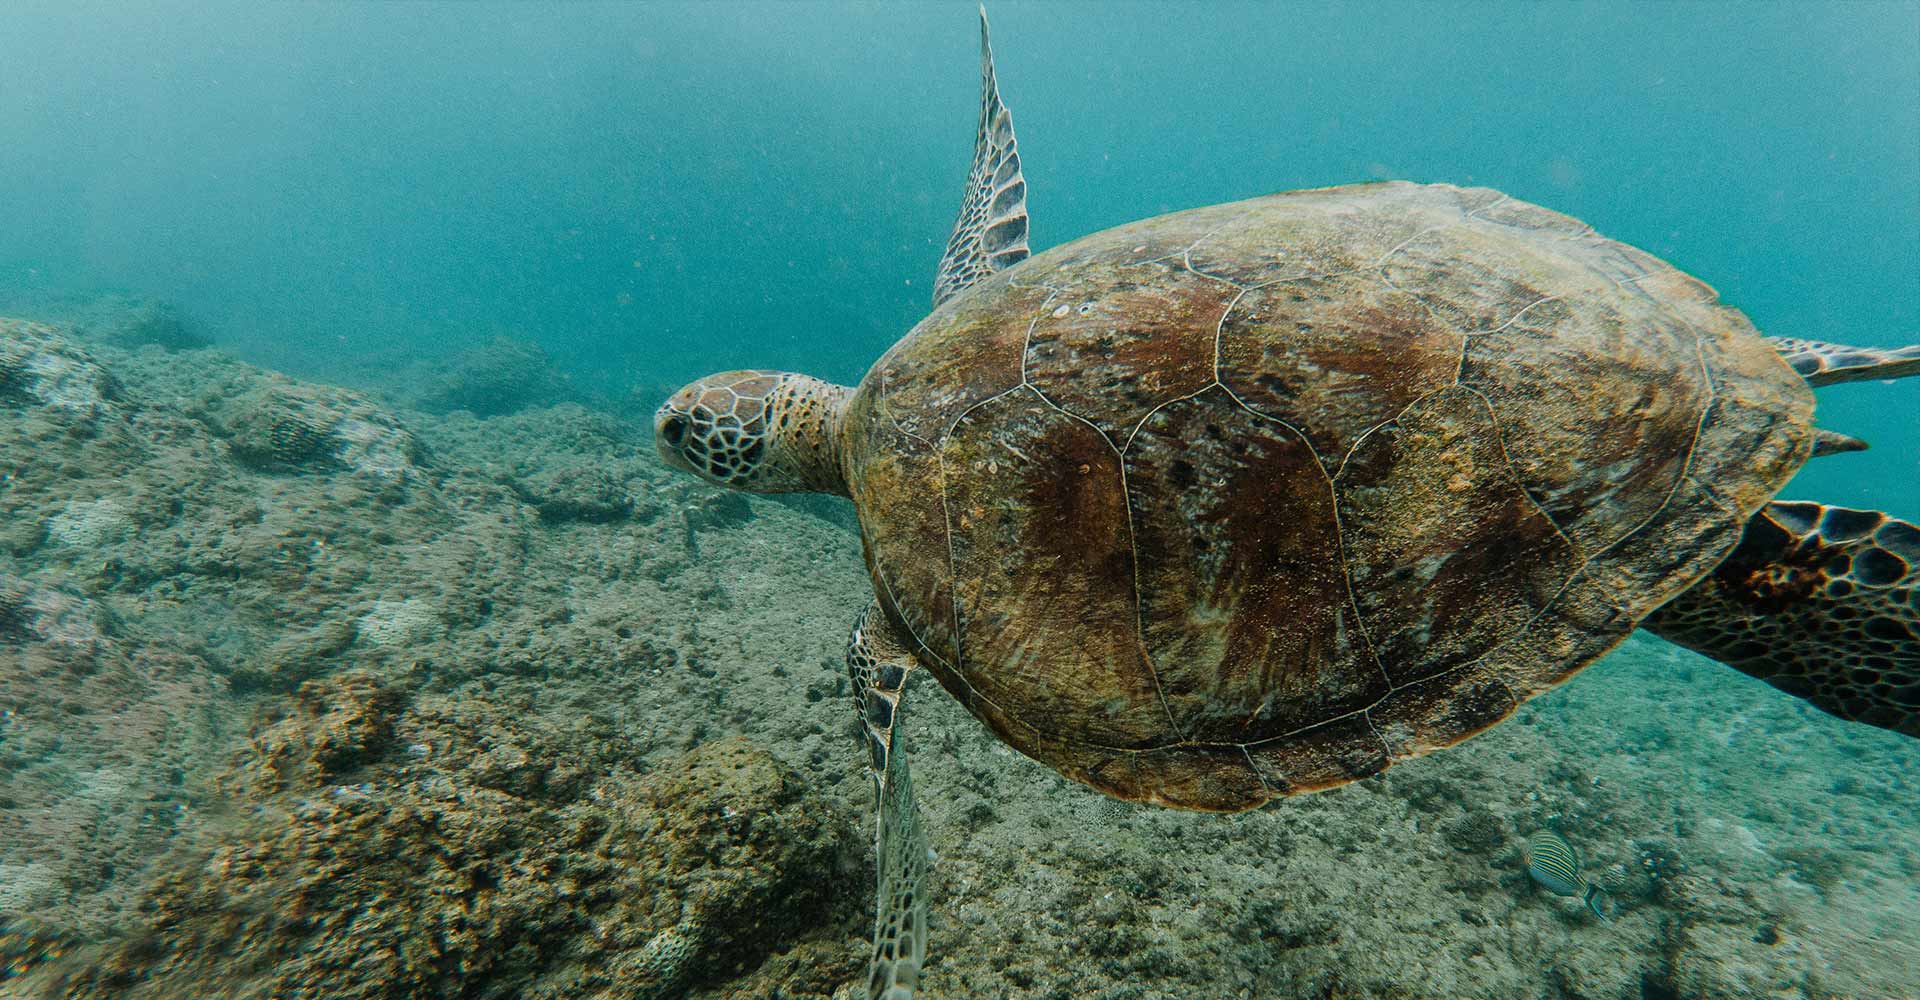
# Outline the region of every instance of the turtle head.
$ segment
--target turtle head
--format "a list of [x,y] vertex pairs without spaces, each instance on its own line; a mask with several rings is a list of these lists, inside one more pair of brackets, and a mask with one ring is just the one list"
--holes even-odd
[[718,485],[750,492],[823,492],[847,496],[841,445],[845,405],[853,390],[803,375],[770,371],[728,371],[694,381],[670,397],[654,415],[655,443],[665,463]]

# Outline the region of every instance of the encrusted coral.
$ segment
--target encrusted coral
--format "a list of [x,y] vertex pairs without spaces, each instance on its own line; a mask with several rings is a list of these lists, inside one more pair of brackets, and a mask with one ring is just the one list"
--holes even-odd
[[91,601],[57,589],[36,585],[23,578],[0,573],[0,642],[30,642],[41,643],[66,655],[85,658],[103,650],[110,642],[103,624],[104,612]]
[[1594,883],[1604,891],[1613,894],[1620,894],[1632,884],[1632,871],[1626,864],[1617,862],[1601,869],[1594,878]]
[[[642,777],[611,735],[586,728],[552,736],[535,732],[515,716],[467,698],[429,703],[367,676],[350,676],[303,685],[288,715],[261,728],[229,782],[249,819],[231,834],[159,876],[138,908],[138,931],[103,948],[31,971],[16,995],[80,1000],[271,996],[312,1000],[437,1000],[485,995],[550,1000],[674,1000],[703,980],[726,975],[833,923],[825,918],[835,873],[858,864],[845,853],[862,838],[803,782],[743,740],[719,740]],[[849,926],[829,930],[836,948]]]
[[332,462],[343,443],[320,426],[297,417],[288,417],[271,423],[268,432],[268,441],[273,457],[278,461],[292,465],[299,465],[311,462]]
[[692,922],[685,922],[658,932],[632,959],[634,993],[633,1000],[671,1000],[684,992],[699,954],[705,933],[703,925]]
[[91,549],[129,537],[135,531],[135,523],[122,502],[112,497],[103,497],[90,500],[73,500],[47,522],[46,537],[49,542],[77,549]]
[[243,464],[262,471],[291,472],[341,469],[382,479],[406,479],[416,472],[422,451],[413,436],[393,418],[353,392],[334,388],[298,385],[277,379],[237,400],[227,423],[230,450]]
[[28,599],[33,589],[25,579],[0,573],[0,642],[10,638],[24,638],[28,636],[29,616]]
[[83,418],[99,417],[109,411],[118,387],[112,376],[89,356],[58,336],[53,328],[36,323],[0,318],[0,400],[42,406]]
[[604,469],[587,462],[578,462],[540,470],[530,475],[509,480],[508,484],[523,501],[535,507],[543,521],[550,523],[576,522],[605,523],[627,519],[634,511],[634,498],[625,478],[613,470]]
[[127,347],[154,345],[170,352],[207,346],[211,341],[171,303],[152,300],[132,300],[114,312],[115,322],[103,326],[95,332],[104,339]]
[[0,344],[0,401],[11,398],[24,399],[27,394],[27,355],[25,350],[15,345]]
[[417,401],[420,408],[437,414],[463,409],[481,417],[505,415],[532,407],[554,405],[573,394],[568,378],[559,371],[545,351],[535,344],[499,335],[484,344],[454,356],[444,374],[435,379]]
[[356,636],[362,643],[379,647],[404,647],[428,640],[443,629],[434,608],[421,600],[377,600],[355,623]]
[[1506,838],[1506,823],[1498,816],[1483,807],[1475,806],[1469,808],[1464,814],[1442,825],[1442,834],[1448,844],[1456,850],[1470,854],[1491,854],[1503,844]]

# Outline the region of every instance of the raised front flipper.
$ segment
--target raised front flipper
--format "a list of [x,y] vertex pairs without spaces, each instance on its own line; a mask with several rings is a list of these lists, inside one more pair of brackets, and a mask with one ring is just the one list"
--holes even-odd
[[876,842],[877,880],[877,910],[868,988],[868,1000],[911,1000],[926,955],[927,909],[924,891],[930,853],[917,813],[904,750],[897,737],[901,694],[916,661],[894,634],[876,601],[860,614],[850,639],[847,662],[879,801],[879,816]]
[[933,303],[935,308],[985,276],[1029,257],[1026,187],[1009,111],[998,94],[985,10],[980,9],[982,92],[974,156],[964,202],[935,277]]
[[1659,636],[1740,669],[1837,716],[1920,737],[1920,579],[1920,528],[1884,514],[1803,502],[1773,502],[1749,520],[1740,543],[1717,569],[1642,623]]
[[1920,344],[1896,348],[1855,347],[1802,339],[1774,337],[1770,339],[1777,350],[1810,385],[1819,386],[1838,382],[1891,379],[1920,374]]

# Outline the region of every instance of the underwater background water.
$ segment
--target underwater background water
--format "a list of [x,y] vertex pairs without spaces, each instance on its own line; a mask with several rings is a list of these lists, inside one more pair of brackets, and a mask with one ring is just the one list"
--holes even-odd
[[[0,16],[0,283],[131,288],[177,301],[241,355],[295,370],[351,371],[361,357],[445,351],[505,330],[542,344],[588,379],[666,386],[720,367],[782,367],[849,382],[921,316],[965,176],[976,96],[970,4],[439,4],[21,3]],[[1484,185],[1569,213],[1700,276],[1769,333],[1865,344],[1904,344],[1920,332],[1920,8],[1898,4],[994,4],[1003,90],[1023,145],[1036,249],[1141,216],[1288,189],[1387,177]],[[1920,422],[1869,386],[1824,392],[1825,422],[1873,441],[1876,451],[1819,465],[1805,491],[1828,501],[1899,506],[1920,467]]]
[[[664,468],[649,441],[651,407],[686,379],[734,366],[794,369],[849,384],[924,314],[969,164],[979,91],[975,6],[959,3],[76,3],[0,2],[0,351],[0,528],[0,1000],[136,1000],[265,995],[381,1000],[472,996],[848,1000],[863,981],[871,910],[871,790],[845,705],[845,631],[872,587],[844,507],[726,494]],[[929,683],[907,709],[916,783],[937,860],[928,997],[1117,1000],[1301,996],[1620,1000],[1782,997],[1912,1000],[1920,983],[1920,744],[1833,718],[1746,676],[1642,634],[1486,735],[1358,783],[1227,818],[1108,801],[1013,753]],[[1291,189],[1391,178],[1488,186],[1578,217],[1703,279],[1767,333],[1864,345],[1920,343],[1920,3],[992,3],[995,59],[1022,146],[1035,250],[1158,213]],[[1785,494],[1920,518],[1920,379],[1821,388],[1819,421],[1874,448],[1813,462]],[[1531,874],[1528,853],[1547,830],[1614,896],[1605,922]],[[110,335],[148,320],[168,302],[217,350]]]

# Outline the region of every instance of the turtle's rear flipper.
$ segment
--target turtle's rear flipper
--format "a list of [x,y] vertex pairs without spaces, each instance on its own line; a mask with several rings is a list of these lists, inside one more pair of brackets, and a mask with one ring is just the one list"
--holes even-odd
[[1773,502],[1749,520],[1740,543],[1717,569],[1643,622],[1658,636],[1731,665],[1840,717],[1920,737],[1920,592],[1920,527],[1879,513],[1804,502]]
[[1776,337],[1770,338],[1776,349],[1810,385],[1819,386],[1838,382],[1891,379],[1920,374],[1920,344],[1897,348],[1854,347],[1809,340]]

